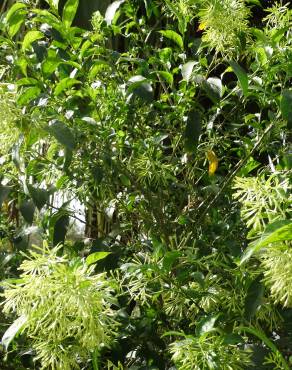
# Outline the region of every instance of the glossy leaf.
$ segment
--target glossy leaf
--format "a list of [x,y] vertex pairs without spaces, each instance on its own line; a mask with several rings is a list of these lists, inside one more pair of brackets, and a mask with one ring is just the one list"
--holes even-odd
[[247,96],[248,94],[248,86],[249,88],[248,76],[245,70],[237,63],[233,61],[230,61],[229,63],[233,71],[236,75],[238,79],[240,85],[244,95]]
[[63,9],[62,18],[62,20],[66,28],[68,28],[71,26],[76,14],[79,4],[79,0],[67,0],[67,1]]
[[55,96],[57,96],[59,95],[66,90],[71,88],[75,85],[80,84],[81,82],[73,78],[68,77],[63,79],[56,85],[54,92]]
[[95,252],[89,255],[86,259],[86,264],[89,265],[95,264],[97,262],[101,260],[106,258],[107,256],[111,254],[111,252],[110,252],[98,251],[100,252]]
[[12,325],[7,329],[2,338],[1,343],[7,351],[9,344],[10,344],[18,333],[19,333],[26,323],[28,319],[27,318],[25,315],[22,315],[14,321]]
[[188,82],[189,82],[190,79],[193,71],[194,66],[198,63],[195,61],[190,61],[188,62],[182,66],[182,75],[184,80]]
[[175,31],[169,30],[161,30],[163,31],[159,31],[164,37],[172,41],[177,44],[180,48],[181,49],[183,49],[184,45],[182,37],[177,33]]
[[108,26],[109,25],[112,23],[112,22],[114,18],[116,13],[119,8],[124,2],[126,0],[117,0],[119,1],[115,1],[111,4],[108,7],[105,14],[105,20]]
[[245,252],[242,257],[240,263],[242,264],[248,260],[252,255],[270,244],[290,240],[292,240],[292,221],[288,220],[283,220],[281,221],[277,221],[267,226],[262,236],[258,239],[250,244]]
[[17,103],[21,106],[23,106],[31,102],[31,101],[39,96],[41,92],[41,89],[37,86],[32,86],[22,91],[17,100]]
[[32,43],[38,40],[43,38],[44,36],[45,35],[41,32],[36,30],[32,30],[32,31],[27,32],[22,42],[22,51],[25,51],[30,47]]

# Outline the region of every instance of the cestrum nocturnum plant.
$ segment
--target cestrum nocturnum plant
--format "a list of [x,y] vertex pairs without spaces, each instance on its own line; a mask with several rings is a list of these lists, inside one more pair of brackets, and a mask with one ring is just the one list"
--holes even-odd
[[81,361],[90,357],[91,353],[99,351],[102,347],[108,345],[114,337],[117,324],[114,318],[116,312],[111,308],[113,301],[112,295],[113,289],[113,282],[107,278],[106,273],[94,274],[94,265],[89,265],[81,259],[69,260],[67,256],[58,256],[59,246],[51,249],[45,243],[42,249],[37,247],[35,251],[31,250],[26,260],[24,260],[19,269],[23,271],[18,281],[4,282],[4,314],[15,313],[23,324],[21,331],[25,332],[37,354],[36,359],[40,361],[42,369],[68,370],[78,369]]

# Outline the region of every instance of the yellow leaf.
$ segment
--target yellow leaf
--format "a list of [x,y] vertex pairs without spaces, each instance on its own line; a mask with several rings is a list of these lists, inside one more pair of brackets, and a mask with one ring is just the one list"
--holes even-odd
[[203,31],[206,27],[206,23],[202,22],[203,23],[199,24],[198,30],[201,31]]
[[210,150],[209,150],[206,155],[209,162],[209,175],[214,175],[218,167],[218,159],[214,151]]

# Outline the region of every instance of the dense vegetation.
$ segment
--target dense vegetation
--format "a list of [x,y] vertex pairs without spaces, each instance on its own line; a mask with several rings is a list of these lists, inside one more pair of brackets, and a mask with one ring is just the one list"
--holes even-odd
[[292,303],[291,194],[291,153],[289,131],[292,125],[292,10],[286,1],[234,0],[123,0],[97,3],[88,28],[81,18],[87,2],[48,0],[19,2],[4,1],[0,20],[0,257],[1,301],[0,330],[1,336],[0,369],[119,369],[165,369],[193,370],[288,369],[292,367]]

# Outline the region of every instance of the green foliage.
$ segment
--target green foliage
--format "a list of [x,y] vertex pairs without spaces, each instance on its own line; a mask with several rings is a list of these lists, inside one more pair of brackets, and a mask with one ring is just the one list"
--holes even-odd
[[[291,319],[290,269],[283,264],[290,255],[289,219],[291,210],[289,127],[291,123],[291,11],[284,0],[268,9],[264,2],[235,0],[113,1],[105,11],[107,0],[92,10],[91,29],[78,28],[85,2],[48,0],[45,8],[33,2],[14,3],[0,18],[0,76],[1,82],[0,135],[0,253],[1,279],[6,279],[3,301],[7,318],[1,318],[2,345],[10,349],[0,366],[25,367],[103,369],[171,369],[201,369],[287,368],[292,340]],[[51,245],[36,252],[31,245],[40,245],[44,239]],[[18,265],[25,271],[19,276]]]

